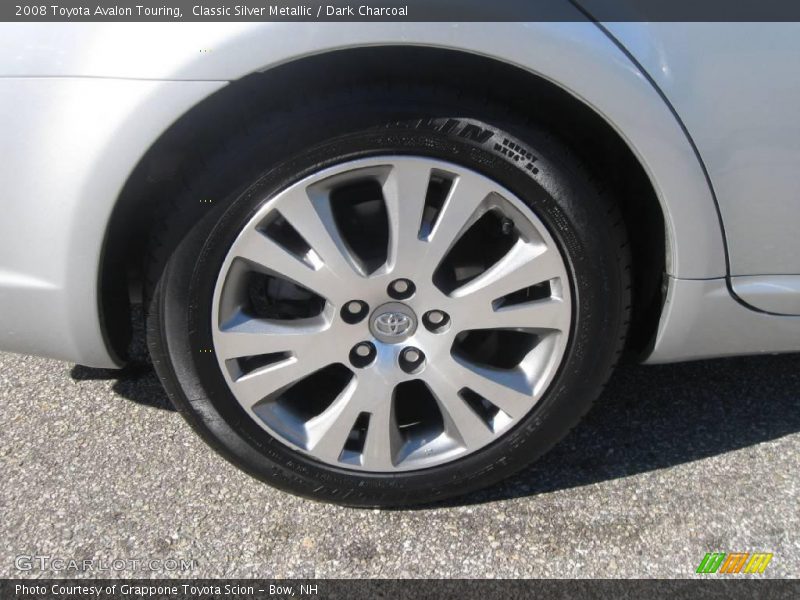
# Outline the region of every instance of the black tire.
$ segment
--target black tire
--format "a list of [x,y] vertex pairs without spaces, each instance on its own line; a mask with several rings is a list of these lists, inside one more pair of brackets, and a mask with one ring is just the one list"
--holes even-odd
[[[220,454],[242,469],[280,489],[315,499],[357,506],[400,506],[430,502],[460,495],[497,482],[524,467],[551,448],[585,414],[607,380],[624,344],[630,303],[630,260],[623,221],[614,203],[598,189],[574,156],[549,132],[483,99],[470,99],[441,90],[404,88],[346,92],[308,103],[289,114],[277,114],[253,126],[211,155],[201,171],[183,175],[189,185],[163,220],[152,241],[148,281],[148,342],[153,363],[173,402],[194,429]],[[210,302],[218,269],[237,230],[265,199],[303,176],[342,161],[382,154],[407,154],[433,156],[470,167],[501,183],[523,200],[546,225],[565,256],[572,279],[573,325],[564,359],[548,391],[534,409],[504,436],[475,453],[449,463],[421,470],[386,474],[372,474],[328,466],[296,451],[264,432],[238,405],[224,381],[214,356],[201,350],[210,348]]]

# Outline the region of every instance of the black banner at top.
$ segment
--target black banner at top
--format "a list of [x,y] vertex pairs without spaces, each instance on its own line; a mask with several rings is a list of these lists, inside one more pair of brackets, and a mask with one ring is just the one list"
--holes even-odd
[[13,22],[174,22],[250,21],[255,22],[493,22],[570,21],[589,19],[606,22],[644,21],[659,22],[671,21],[684,22],[800,22],[800,0],[460,0],[134,0],[130,3],[119,0],[4,0],[0,5],[0,21]]

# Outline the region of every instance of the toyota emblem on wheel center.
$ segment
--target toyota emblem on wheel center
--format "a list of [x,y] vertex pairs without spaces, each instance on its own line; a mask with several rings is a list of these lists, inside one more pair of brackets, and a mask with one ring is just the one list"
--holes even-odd
[[377,340],[389,344],[395,344],[403,341],[415,333],[418,321],[415,312],[406,304],[399,302],[389,302],[376,308],[369,319],[369,327],[372,334]]
[[374,321],[374,325],[377,330],[387,336],[398,337],[406,334],[413,324],[411,319],[408,315],[398,312],[384,312],[376,317]]

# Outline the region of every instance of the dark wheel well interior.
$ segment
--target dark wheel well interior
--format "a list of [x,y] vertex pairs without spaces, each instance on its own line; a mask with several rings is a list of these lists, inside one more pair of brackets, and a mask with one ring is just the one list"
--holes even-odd
[[143,268],[147,261],[149,233],[161,208],[184,185],[183,174],[203,164],[207,150],[225,144],[238,130],[267,111],[287,110],[295,99],[348,86],[379,86],[389,81],[446,87],[484,96],[544,125],[581,158],[596,179],[619,204],[629,233],[633,262],[633,311],[628,346],[630,357],[642,352],[653,337],[662,303],[662,285],[665,268],[665,233],[662,211],[649,179],[626,143],[597,113],[553,83],[514,66],[472,54],[434,48],[393,46],[349,49],[300,59],[231,83],[183,115],[154,144],[132,172],[118,200],[106,236],[100,284],[101,313],[107,338],[119,356],[140,359],[146,358],[140,338],[141,311],[132,309],[140,301]]

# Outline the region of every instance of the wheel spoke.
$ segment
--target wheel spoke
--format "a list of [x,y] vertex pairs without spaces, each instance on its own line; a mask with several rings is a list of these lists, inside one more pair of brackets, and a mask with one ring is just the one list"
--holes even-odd
[[234,393],[241,402],[249,409],[265,398],[277,392],[323,368],[337,361],[327,352],[321,351],[319,352],[310,351],[303,354],[295,355],[288,359],[254,371],[240,377],[231,383]]
[[315,269],[290,253],[280,245],[274,242],[253,228],[238,240],[232,250],[235,255],[261,267],[264,271],[287,279],[330,300],[339,297],[337,290],[341,289],[341,281],[332,270],[323,268]]
[[319,257],[322,263],[322,267],[331,271],[341,280],[354,280],[358,275],[357,268],[346,247],[337,232],[335,221],[331,212],[328,198],[319,198],[316,206],[306,191],[303,189],[281,200],[278,209],[282,216],[287,220]]
[[357,387],[357,380],[355,377],[325,411],[305,424],[308,440],[308,449],[317,456],[332,462],[338,462],[348,437],[361,411],[357,403],[353,398],[354,392]]
[[363,463],[366,468],[376,471],[389,471],[394,469],[396,459],[403,444],[399,428],[396,421],[391,390],[377,378],[371,378],[372,384],[359,390],[358,394],[363,394],[363,402],[370,402],[370,416],[363,453]]
[[395,418],[391,398],[391,391],[382,379],[369,372],[360,371],[347,387],[324,412],[307,423],[310,446],[315,455],[323,456],[329,460],[338,461],[348,437],[357,418],[363,412],[370,414],[362,456],[363,465],[371,470],[392,470],[402,442]]
[[519,240],[508,252],[505,256],[479,276],[453,291],[451,295],[455,297],[470,297],[484,301],[491,302],[506,295],[539,283],[562,276],[563,272],[563,265],[557,251]]
[[322,327],[317,319],[303,320],[313,322],[304,326],[298,323],[287,325],[278,324],[259,319],[243,318],[238,320],[235,324],[219,329],[215,333],[215,350],[218,355],[225,360],[230,359],[279,352],[289,352],[293,354],[303,354],[308,348],[319,344],[319,340],[316,334],[322,331]]
[[428,385],[436,400],[443,418],[445,431],[452,437],[457,439],[468,449],[478,447],[486,443],[492,436],[492,432],[488,426],[472,409],[449,382],[437,376],[427,378]]
[[492,309],[491,304],[487,304],[483,310],[470,309],[470,319],[467,324],[470,329],[509,329],[535,331],[547,331],[552,330],[563,331],[569,326],[570,314],[568,305],[561,298],[547,298],[494,309]]
[[451,190],[440,212],[428,239],[427,262],[430,266],[432,271],[436,269],[449,251],[467,229],[482,215],[481,206],[493,190],[482,180],[470,177],[459,177],[454,182]]
[[508,371],[473,365],[468,366],[453,358],[441,362],[446,363],[453,383],[460,387],[467,387],[485,398],[512,418],[517,418],[530,408],[532,391],[522,372],[515,370]]
[[398,271],[413,272],[424,258],[425,244],[419,238],[419,234],[431,172],[429,165],[415,162],[400,162],[393,166],[383,186],[383,190],[389,223],[389,245],[388,262]]

